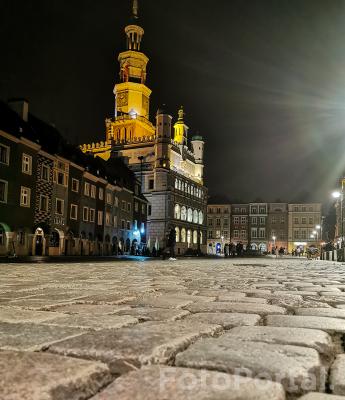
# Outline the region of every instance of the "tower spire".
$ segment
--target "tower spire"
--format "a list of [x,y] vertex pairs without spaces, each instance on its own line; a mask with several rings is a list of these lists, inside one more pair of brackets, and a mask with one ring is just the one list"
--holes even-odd
[[138,19],[138,13],[139,9],[138,0],[133,0],[132,11],[132,15],[134,19]]

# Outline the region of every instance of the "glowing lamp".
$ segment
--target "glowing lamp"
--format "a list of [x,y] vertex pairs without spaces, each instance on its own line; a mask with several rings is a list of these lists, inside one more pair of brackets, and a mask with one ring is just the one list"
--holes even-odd
[[337,199],[341,197],[341,193],[339,191],[335,191],[332,193],[332,197],[336,199]]

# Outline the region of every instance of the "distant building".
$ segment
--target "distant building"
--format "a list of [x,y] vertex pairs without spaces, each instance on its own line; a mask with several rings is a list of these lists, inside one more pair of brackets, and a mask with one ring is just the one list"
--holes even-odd
[[208,229],[207,244],[207,254],[220,254],[224,253],[224,248],[225,244],[229,244],[231,240],[231,233],[230,229],[231,219],[231,204],[208,204],[208,212],[207,225]]
[[321,241],[320,233],[321,215],[321,203],[309,203],[307,204],[289,204],[288,207],[289,228],[288,235],[288,246],[289,252],[299,247],[303,251],[308,247],[312,245],[319,246]]
[[275,245],[278,249],[283,248],[288,250],[288,203],[269,203],[268,216],[267,230],[268,234],[268,248],[270,252],[271,252]]
[[231,241],[235,244],[241,242],[244,246],[245,249],[248,245],[249,231],[249,204],[231,204]]
[[266,252],[268,249],[268,237],[267,233],[268,213],[268,203],[249,203],[249,243],[252,250],[259,250],[262,252]]

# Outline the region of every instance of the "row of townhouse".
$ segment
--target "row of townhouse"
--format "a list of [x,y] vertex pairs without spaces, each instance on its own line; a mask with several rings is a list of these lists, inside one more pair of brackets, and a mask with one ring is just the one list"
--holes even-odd
[[109,255],[127,252],[134,252],[143,246],[146,240],[147,202],[141,193],[140,183],[122,161],[115,158],[105,161],[86,156],[78,149],[66,143],[56,129],[29,114],[27,101],[12,101],[10,108],[7,104],[0,103],[0,112],[2,116],[0,123],[0,255]]
[[321,212],[321,203],[316,203],[304,204],[270,203],[226,204],[210,204],[208,206],[207,222],[208,226],[208,254],[214,254],[223,252],[225,244],[241,242],[246,249],[248,245],[253,250],[259,250],[263,252],[271,251],[275,246],[285,248],[290,252],[298,247],[304,250],[307,247],[313,245],[319,245],[322,239]]

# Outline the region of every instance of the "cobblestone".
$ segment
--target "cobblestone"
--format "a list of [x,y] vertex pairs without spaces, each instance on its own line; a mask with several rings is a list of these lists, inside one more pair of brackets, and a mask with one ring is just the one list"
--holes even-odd
[[[0,400],[91,400],[115,400],[174,399],[227,400],[285,400],[296,400],[309,391],[315,392],[303,398],[309,400],[342,400],[345,384],[344,347],[340,344],[345,332],[345,271],[338,263],[295,259],[189,259],[174,261],[73,263],[68,265],[58,264],[0,264]],[[161,387],[161,372],[171,378],[161,394],[157,392]],[[219,382],[227,382],[231,386],[224,393]],[[190,390],[190,383],[199,382],[204,385],[202,390],[197,386]],[[248,379],[237,376],[238,372],[243,373]],[[326,388],[335,394],[323,394]],[[206,373],[208,378],[206,387],[203,381]],[[7,392],[12,385],[13,397]],[[282,382],[282,387],[272,381]]]

